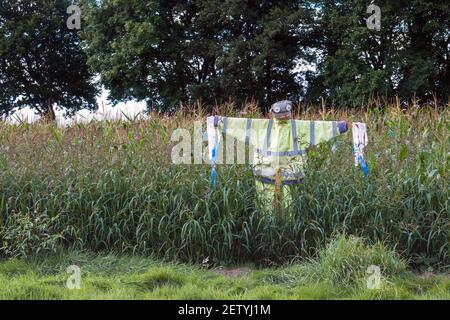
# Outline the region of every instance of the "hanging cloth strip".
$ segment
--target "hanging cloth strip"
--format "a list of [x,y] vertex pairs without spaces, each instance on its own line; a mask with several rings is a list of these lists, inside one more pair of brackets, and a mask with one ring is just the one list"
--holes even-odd
[[362,169],[367,178],[369,174],[369,171],[366,163],[364,157],[364,148],[368,145],[368,141],[367,128],[365,123],[354,123],[352,128],[353,134],[354,151],[355,159],[355,167],[361,166]]
[[218,128],[218,123],[219,119],[217,115],[213,117],[207,117],[207,124],[208,146],[208,154],[212,164],[211,177],[211,187],[214,188],[217,186],[217,170],[218,152],[218,148],[220,141],[220,134]]

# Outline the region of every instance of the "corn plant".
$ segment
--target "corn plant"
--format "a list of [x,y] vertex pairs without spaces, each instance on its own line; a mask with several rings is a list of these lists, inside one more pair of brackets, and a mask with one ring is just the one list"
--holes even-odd
[[[349,134],[331,143],[338,147],[336,151],[327,144],[310,151],[305,182],[293,188],[294,201],[291,207],[285,209],[281,220],[255,206],[254,178],[249,166],[219,166],[219,186],[211,190],[209,179],[210,166],[172,165],[170,133],[179,126],[192,130],[194,121],[205,121],[205,113],[200,107],[179,109],[171,118],[153,113],[149,118],[137,118],[132,121],[94,121],[65,128],[56,128],[49,124],[0,124],[0,228],[11,231],[11,216],[33,212],[54,219],[53,234],[65,234],[59,246],[92,251],[110,251],[145,255],[150,254],[169,259],[200,262],[208,256],[213,263],[255,262],[261,264],[279,263],[315,255],[337,232],[363,237],[370,242],[381,241],[398,251],[414,265],[427,265],[446,268],[449,264],[449,198],[448,181],[449,111],[426,107],[401,110],[396,104],[383,108],[366,108],[358,111],[344,110],[317,110],[309,106],[300,108],[297,118],[360,121],[368,122],[370,143],[366,154],[371,174],[367,180],[354,165]],[[238,116],[231,105],[222,107],[222,114]],[[255,106],[248,106],[243,116],[258,116]],[[20,240],[8,239],[8,243]]]

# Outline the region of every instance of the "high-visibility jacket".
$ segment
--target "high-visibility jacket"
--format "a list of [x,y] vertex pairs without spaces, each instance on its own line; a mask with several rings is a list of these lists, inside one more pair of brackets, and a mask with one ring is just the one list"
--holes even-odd
[[287,185],[299,183],[303,179],[306,160],[306,151],[308,147],[327,141],[339,135],[340,132],[337,121],[314,121],[292,120],[262,119],[230,118],[228,117],[219,117],[218,126],[219,130],[229,139],[231,137],[250,146],[254,151],[253,163],[255,176],[261,181],[265,183],[275,183],[275,176],[280,168],[282,184]]

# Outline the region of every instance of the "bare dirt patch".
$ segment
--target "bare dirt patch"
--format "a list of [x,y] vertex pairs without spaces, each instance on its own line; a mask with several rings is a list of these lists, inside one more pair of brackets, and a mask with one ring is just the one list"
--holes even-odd
[[213,270],[216,273],[226,277],[232,278],[236,278],[244,276],[250,273],[252,269],[246,268],[226,269],[221,268],[217,268]]
[[438,273],[428,272],[424,272],[418,275],[422,279],[429,279],[438,276],[442,276],[450,279],[450,274],[448,273]]

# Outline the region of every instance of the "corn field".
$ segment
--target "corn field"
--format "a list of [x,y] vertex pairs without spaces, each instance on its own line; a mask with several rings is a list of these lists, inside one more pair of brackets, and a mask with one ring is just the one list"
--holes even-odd
[[[446,268],[450,265],[449,238],[450,205],[448,184],[449,158],[449,109],[431,107],[401,109],[398,104],[382,108],[368,108],[358,111],[345,110],[335,111],[302,107],[295,117],[299,119],[313,119],[359,121],[368,123],[370,141],[367,151],[367,160],[370,171],[368,180],[353,163],[351,133],[310,151],[305,181],[295,189],[292,206],[283,210],[281,220],[276,215],[258,211],[254,204],[254,178],[250,167],[244,165],[220,166],[218,188],[210,187],[210,165],[175,165],[171,163],[172,133],[177,127],[192,129],[194,121],[205,121],[206,113],[201,107],[182,109],[171,117],[151,113],[148,118],[125,121],[94,121],[63,128],[44,123],[28,124],[0,123],[0,254],[8,256],[27,256],[67,249],[147,255],[178,261],[201,262],[208,257],[214,264],[251,262],[263,265],[276,264],[312,256],[338,233],[359,236],[370,242],[381,240],[408,259],[411,266],[431,266]],[[232,106],[222,106],[219,115],[254,117],[259,116],[254,105],[239,113],[233,112]]]

